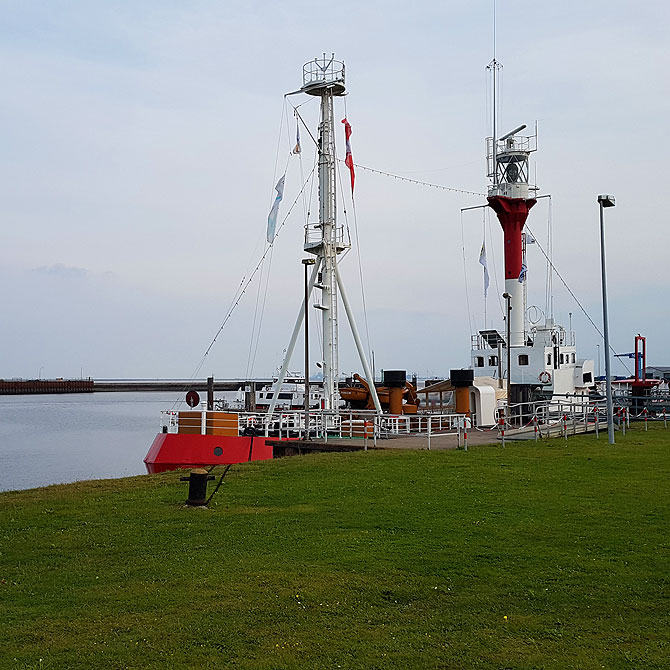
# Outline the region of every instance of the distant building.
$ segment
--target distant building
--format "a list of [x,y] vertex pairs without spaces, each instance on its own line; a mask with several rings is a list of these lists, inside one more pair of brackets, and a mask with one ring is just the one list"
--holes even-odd
[[646,376],[649,380],[651,378],[663,380],[667,382],[670,381],[670,366],[647,366],[645,369]]

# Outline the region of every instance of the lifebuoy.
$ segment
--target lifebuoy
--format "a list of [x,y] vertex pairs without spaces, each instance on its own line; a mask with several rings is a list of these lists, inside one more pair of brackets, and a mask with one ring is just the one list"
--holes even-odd
[[545,370],[545,371],[540,372],[538,376],[539,381],[543,384],[549,384],[551,381],[551,373]]

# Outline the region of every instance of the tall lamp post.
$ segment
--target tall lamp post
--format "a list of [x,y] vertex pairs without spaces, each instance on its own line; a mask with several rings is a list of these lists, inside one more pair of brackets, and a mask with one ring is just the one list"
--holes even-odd
[[606,384],[607,419],[609,444],[615,444],[614,431],[613,408],[611,378],[610,353],[606,278],[605,251],[604,222],[604,208],[615,206],[615,198],[611,195],[598,195],[598,200],[600,212],[600,230],[601,264],[602,294],[603,306],[604,352]]
[[512,297],[510,293],[506,292],[502,296],[506,301],[506,337],[507,359],[507,408],[508,416],[511,416],[511,312],[512,308],[511,301]]
[[305,336],[304,349],[305,362],[304,363],[304,399],[305,421],[305,439],[309,439],[309,410],[310,406],[309,371],[309,320],[308,303],[309,297],[308,274],[308,267],[315,264],[315,258],[303,258],[302,262],[304,266],[304,300],[305,304],[304,311],[304,332]]

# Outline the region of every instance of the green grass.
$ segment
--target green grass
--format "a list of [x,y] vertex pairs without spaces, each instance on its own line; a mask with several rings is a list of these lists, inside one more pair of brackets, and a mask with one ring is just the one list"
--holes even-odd
[[611,448],[603,434],[542,442],[471,448],[469,452],[378,452],[313,455],[233,467],[209,510],[183,508],[187,485],[178,481],[180,473],[84,483],[0,494],[0,668],[240,668],[561,668],[669,668],[670,660],[670,432],[655,424],[648,432],[636,427]]

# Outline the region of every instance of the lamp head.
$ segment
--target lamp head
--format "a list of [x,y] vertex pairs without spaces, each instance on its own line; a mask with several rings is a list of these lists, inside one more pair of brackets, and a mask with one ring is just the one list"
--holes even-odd
[[611,207],[615,206],[615,199],[613,195],[608,195],[602,194],[604,195],[598,195],[598,200],[599,204],[603,207]]

